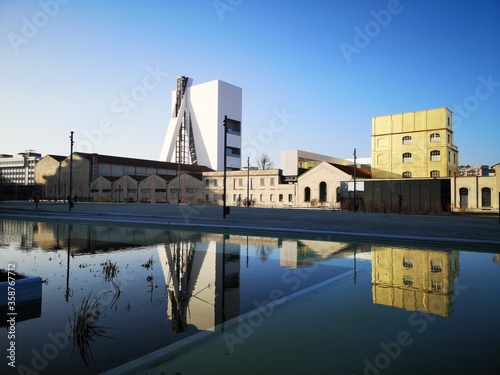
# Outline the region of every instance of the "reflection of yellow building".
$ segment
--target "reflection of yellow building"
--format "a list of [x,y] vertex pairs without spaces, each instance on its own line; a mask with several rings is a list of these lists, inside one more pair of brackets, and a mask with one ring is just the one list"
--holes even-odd
[[454,280],[459,271],[459,251],[444,251],[420,250],[392,247],[372,246],[372,294],[374,303],[405,309],[411,311],[419,311],[447,317],[453,314],[454,304]]

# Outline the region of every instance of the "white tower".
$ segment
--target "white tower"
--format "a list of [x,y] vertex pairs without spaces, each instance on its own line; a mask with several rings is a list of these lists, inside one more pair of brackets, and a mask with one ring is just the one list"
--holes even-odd
[[[177,79],[177,89],[172,92],[172,116],[170,120],[160,156],[160,160],[169,162],[198,165],[203,165],[218,171],[223,170],[224,160],[224,155],[227,155],[227,170],[241,169],[241,131],[242,109],[242,89],[238,87],[219,80],[216,80],[193,86],[190,78],[182,76]],[[225,115],[228,119],[227,147],[224,151],[224,128],[223,124]]]

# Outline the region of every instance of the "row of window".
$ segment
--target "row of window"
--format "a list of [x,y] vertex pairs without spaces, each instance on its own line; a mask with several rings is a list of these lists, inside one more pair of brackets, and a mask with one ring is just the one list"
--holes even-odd
[[[430,263],[430,270],[433,274],[434,273],[442,272],[442,266],[441,261],[435,261],[433,259]],[[413,259],[404,257],[403,260],[403,267],[406,268],[413,268]]]
[[[484,207],[491,207],[491,188],[485,187],[481,189],[481,206]],[[467,188],[460,188],[459,191],[460,202],[460,207],[463,208],[468,208],[468,192],[469,192]]]
[[[111,193],[112,189],[106,188],[100,189],[96,188],[92,188],[90,193],[100,193],[98,192],[105,193]],[[165,193],[167,189],[163,188],[156,188],[154,193]],[[112,190],[115,193],[122,193],[124,192],[124,188],[116,188]],[[151,193],[151,189],[149,188],[141,188],[140,191],[142,193]],[[127,194],[131,194],[136,193],[138,189],[130,188],[131,189],[127,189]],[[176,189],[171,189],[171,193],[172,191],[173,190],[178,190]]]
[[[440,171],[438,170],[432,170],[430,173],[430,177],[435,178],[441,177],[440,176]],[[412,178],[412,172],[408,171],[406,171],[402,173],[402,178]]]
[[[243,197],[242,194],[233,194],[233,202],[242,202],[247,197]],[[221,200],[223,200],[224,196],[223,194],[214,194],[213,197],[213,201],[216,202],[220,199]],[[278,194],[278,202],[284,202],[285,197],[284,194]],[[265,202],[266,197],[265,194],[260,194],[259,197],[259,202]],[[275,194],[270,194],[269,197],[269,202],[275,202]],[[293,202],[293,194],[288,194],[288,202]],[[205,197],[205,201],[210,201],[210,195],[206,193]],[[255,200],[254,194],[251,194],[249,198],[251,202]]]
[[[431,142],[440,142],[441,140],[441,135],[438,133],[432,133],[431,135],[430,133],[429,140]],[[412,144],[412,136],[403,136],[402,139],[402,143],[405,144]],[[448,143],[451,143],[451,138],[449,134],[448,135]]]
[[[233,178],[233,189],[239,188],[243,188],[244,186],[244,178]],[[206,187],[210,186],[210,183],[212,183],[213,187],[218,187],[219,185],[218,179],[208,179],[208,177],[205,181],[205,185]],[[255,189],[256,178],[250,178],[250,189]],[[276,181],[275,177],[270,177],[269,180],[269,186],[274,186],[276,185]],[[260,186],[262,187],[266,186],[266,178],[260,178]]]
[[[441,159],[441,151],[439,150],[432,150],[430,153],[430,161],[440,161]],[[403,152],[402,159],[403,163],[411,163],[412,161],[412,153],[408,152],[404,153]],[[451,162],[451,151],[448,151],[448,162]],[[457,164],[456,163],[456,153],[453,153],[453,163]]]

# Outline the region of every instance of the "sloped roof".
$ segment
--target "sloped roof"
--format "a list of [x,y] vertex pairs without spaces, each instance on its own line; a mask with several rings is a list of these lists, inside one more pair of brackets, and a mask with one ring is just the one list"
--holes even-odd
[[[96,154],[99,163],[126,165],[146,167],[155,168],[161,168],[173,170],[179,168],[179,165],[175,163],[154,160],[140,159],[100,154]],[[183,171],[197,172],[201,173],[203,172],[214,171],[206,166],[185,164],[180,164],[180,170]],[[91,162],[94,154],[78,152],[74,152]]]
[[[356,168],[356,177],[369,179],[373,176],[372,175],[371,171],[368,170],[363,168]],[[352,176],[354,175],[354,170],[353,166],[344,166],[339,164],[329,163],[330,164],[343,172]]]
[[50,157],[54,159],[59,162],[61,162],[67,158],[67,156],[57,155],[50,154],[46,155],[46,157]]

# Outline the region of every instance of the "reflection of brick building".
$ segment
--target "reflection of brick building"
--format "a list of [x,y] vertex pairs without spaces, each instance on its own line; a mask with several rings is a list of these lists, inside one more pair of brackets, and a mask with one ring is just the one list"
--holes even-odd
[[459,272],[459,251],[431,251],[392,247],[372,246],[372,294],[374,303],[400,308],[411,311],[419,311],[447,317],[453,315],[454,305],[454,280]]

